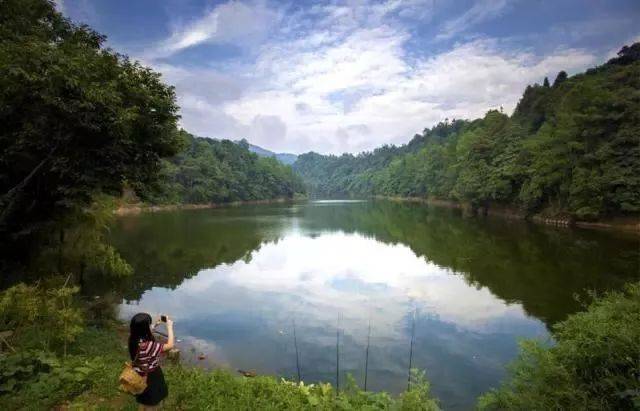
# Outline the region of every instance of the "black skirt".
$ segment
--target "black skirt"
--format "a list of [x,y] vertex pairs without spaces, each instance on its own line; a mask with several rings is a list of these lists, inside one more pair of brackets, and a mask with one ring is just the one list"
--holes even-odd
[[154,406],[158,404],[168,396],[168,388],[163,375],[162,369],[159,367],[147,375],[147,387],[144,392],[136,396],[136,401],[140,404],[150,406]]

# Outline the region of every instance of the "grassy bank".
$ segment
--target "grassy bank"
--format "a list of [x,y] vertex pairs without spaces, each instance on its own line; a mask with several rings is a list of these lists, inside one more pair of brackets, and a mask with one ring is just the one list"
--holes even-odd
[[[9,352],[0,353],[0,408],[13,410],[50,409],[60,406],[64,409],[137,409],[134,397],[119,391],[117,379],[127,358],[126,340],[128,327],[114,320],[114,305],[102,299],[87,300],[78,297],[76,288],[55,283],[30,286],[21,284],[0,293],[0,330],[12,329]],[[165,409],[179,410],[226,409],[243,410],[266,409],[292,410],[301,409],[367,409],[438,410],[437,402],[430,395],[429,384],[421,373],[414,372],[411,389],[395,398],[385,393],[363,392],[352,379],[339,393],[329,384],[309,384],[287,381],[270,376],[244,377],[225,370],[208,371],[167,361],[163,366],[170,393],[164,404]]]
[[556,345],[549,348],[535,341],[522,341],[518,358],[509,368],[510,376],[501,387],[479,397],[479,409],[487,410],[640,410],[640,281],[627,285],[623,292],[610,293],[594,300],[585,312],[573,314],[566,320],[554,326],[553,333]]
[[[428,383],[423,379],[418,381],[411,390],[396,398],[384,393],[363,392],[353,382],[344,390],[337,393],[330,384],[298,384],[268,376],[249,378],[239,376],[224,370],[207,371],[177,364],[164,364],[163,369],[171,393],[164,403],[165,409],[177,410],[229,409],[240,410],[271,409],[287,410],[298,409],[377,409],[438,410],[437,404],[430,396]],[[127,360],[124,338],[126,329],[110,326],[106,328],[88,327],[79,336],[66,358],[61,359],[51,352],[39,351],[36,360],[14,361],[25,356],[13,355],[9,356],[16,364],[8,368],[3,362],[3,373],[19,367],[25,371],[39,363],[40,371],[22,380],[16,390],[0,397],[6,409],[49,409],[59,405],[69,409],[81,409],[110,410],[114,409],[135,410],[137,406],[133,397],[120,392],[117,387],[117,379],[123,363]],[[24,350],[20,350],[30,355],[36,351]]]
[[[134,398],[117,390],[117,378],[126,359],[126,327],[103,314],[111,310],[100,301],[72,301],[67,288],[49,288],[45,291],[23,285],[0,293],[0,325],[3,330],[10,327],[16,331],[9,341],[14,352],[0,354],[0,399],[3,409],[93,409],[98,410],[137,409]],[[553,336],[557,344],[549,348],[535,341],[522,341],[519,357],[509,368],[510,374],[502,386],[479,397],[478,408],[489,410],[527,410],[531,409],[630,410],[640,407],[640,283],[632,283],[622,292],[613,292],[592,300],[581,313],[574,314],[554,327]],[[438,402],[431,396],[429,384],[421,373],[416,372],[410,390],[395,398],[384,392],[363,392],[352,379],[339,393],[329,384],[298,384],[268,376],[246,378],[221,370],[208,371],[176,364],[164,364],[163,368],[171,392],[165,403],[165,409],[180,410],[222,409],[245,410],[263,409],[284,410],[320,409],[361,410],[438,410]],[[74,313],[84,313],[84,325],[80,326]],[[52,299],[53,303],[40,304],[43,296]]]

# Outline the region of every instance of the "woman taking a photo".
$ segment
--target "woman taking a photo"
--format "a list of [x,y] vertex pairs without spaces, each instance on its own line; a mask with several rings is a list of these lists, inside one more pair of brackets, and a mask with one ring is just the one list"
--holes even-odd
[[161,401],[165,399],[168,394],[168,390],[159,361],[160,354],[173,348],[174,342],[173,322],[165,316],[162,317],[162,322],[166,322],[168,337],[167,343],[156,342],[152,332],[152,317],[146,313],[138,313],[132,317],[130,325],[130,334],[128,344],[129,351],[132,362],[133,368],[139,374],[147,377],[147,387],[142,393],[136,396],[136,400],[140,405],[140,410],[154,410]]

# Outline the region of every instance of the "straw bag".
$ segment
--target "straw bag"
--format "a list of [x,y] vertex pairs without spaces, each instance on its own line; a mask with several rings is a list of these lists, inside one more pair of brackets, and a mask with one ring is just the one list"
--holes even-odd
[[[119,379],[120,385],[120,390],[135,395],[141,394],[147,387],[147,379],[146,375],[142,376],[135,371],[131,362],[126,362],[123,370],[120,375]],[[134,363],[137,359],[138,355],[136,353],[136,357],[134,359]]]

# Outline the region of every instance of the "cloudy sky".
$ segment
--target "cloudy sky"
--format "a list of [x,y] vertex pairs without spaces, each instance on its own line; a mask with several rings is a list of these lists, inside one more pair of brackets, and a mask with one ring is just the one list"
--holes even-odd
[[75,21],[86,23],[109,37],[108,45],[162,72],[166,81],[175,85],[182,116],[181,126],[196,135],[237,140],[241,138],[274,151],[300,153],[310,151],[325,153],[360,152],[385,144],[404,144],[417,132],[447,118],[476,118],[491,108],[503,107],[510,114],[527,83],[541,82],[546,75],[552,80],[558,71],[577,72],[602,62],[625,44],[640,40],[640,1],[634,0],[407,0],[305,1],[232,0],[228,1],[187,0],[57,0],[58,9]]

